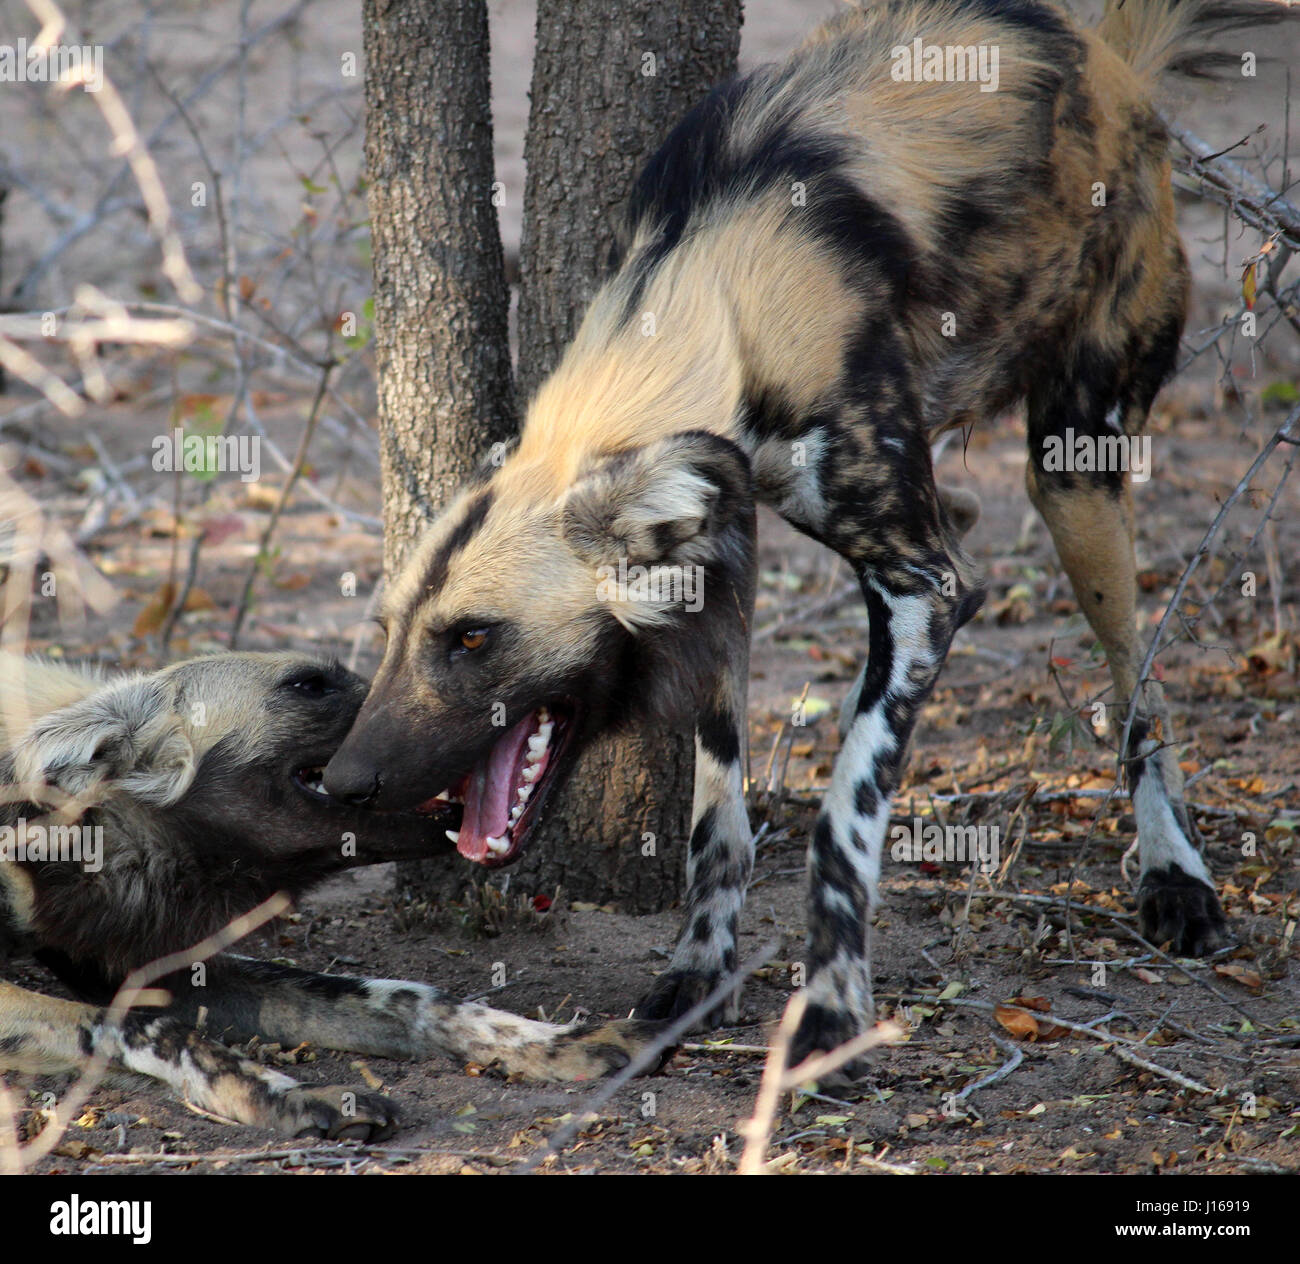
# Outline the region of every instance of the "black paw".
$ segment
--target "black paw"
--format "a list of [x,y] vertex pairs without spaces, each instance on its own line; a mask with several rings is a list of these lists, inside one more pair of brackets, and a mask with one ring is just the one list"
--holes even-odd
[[[861,1034],[869,1024],[864,1024],[846,1012],[831,1009],[811,1003],[807,1008],[791,1044],[787,1065],[793,1068],[811,1057],[831,1052]],[[866,1055],[862,1055],[837,1070],[818,1078],[819,1086],[850,1086],[870,1074],[870,1067]]]
[[320,1137],[334,1140],[381,1141],[392,1134],[398,1122],[397,1108],[389,1099],[379,1094],[338,1086],[300,1085],[284,1094],[279,1130],[290,1137]]
[[[669,970],[659,977],[650,990],[637,1004],[632,1012],[636,1019],[670,1021],[686,1013],[702,1001],[716,988],[723,978],[722,974]],[[735,1001],[723,1001],[693,1026],[693,1031],[723,1024],[734,1009]]]
[[1143,874],[1136,894],[1142,934],[1150,942],[1158,946],[1171,941],[1174,955],[1193,957],[1207,956],[1229,942],[1226,921],[1215,892],[1202,881],[1188,874],[1171,863],[1163,868],[1149,870]]

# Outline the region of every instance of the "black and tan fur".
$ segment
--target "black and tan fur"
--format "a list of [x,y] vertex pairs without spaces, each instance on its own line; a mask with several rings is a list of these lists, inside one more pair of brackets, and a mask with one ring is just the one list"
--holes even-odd
[[218,1041],[263,1040],[403,1058],[451,1055],[533,1079],[584,1079],[624,1065],[645,1023],[553,1026],[457,999],[427,984],[318,974],[228,953],[208,961],[202,974],[184,970],[162,982],[173,996],[166,1009],[136,1009],[116,1029],[106,1023],[104,1006],[130,971],[194,944],[279,890],[295,896],[326,875],[357,865],[430,854],[459,811],[435,806],[420,813],[375,814],[332,800],[314,784],[358,713],[367,684],[334,662],[287,653],[222,655],[188,661],[156,673],[109,678],[44,661],[0,654],[0,826],[101,829],[99,856],[65,850],[60,858],[0,855],[0,961],[33,954],[85,1000],[62,1001],[0,981],[0,1069],[45,1074],[77,1071],[95,1051],[108,1053],[111,1071],[150,1075],[206,1111],[289,1134],[376,1137],[390,1130],[396,1115],[388,1099],[360,1089],[304,1084],[236,1053]]
[[[532,400],[518,447],[453,501],[386,597],[387,653],[354,731],[325,773],[330,792],[396,809],[475,776],[502,733],[541,705],[557,717],[554,753],[527,812],[494,849],[461,848],[490,864],[513,856],[581,744],[595,732],[658,710],[689,710],[697,719],[697,774],[685,924],[672,964],[637,1010],[656,1017],[683,1012],[735,964],[736,926],[753,860],[741,786],[756,498],[846,559],[860,580],[870,619],[868,659],[849,701],[845,739],[809,850],[809,1003],[793,1056],[848,1039],[872,1018],[868,941],[884,832],[910,734],[956,630],[980,608],[984,585],[958,540],[971,502],[936,488],[929,443],[940,430],[986,423],[1022,403],[1029,419],[1028,488],[1109,662],[1121,716],[1137,683],[1133,516],[1127,473],[1054,473],[1043,458],[1053,436],[1137,434],[1177,355],[1189,277],[1174,218],[1165,130],[1153,100],[1161,72],[1203,73],[1240,56],[1228,33],[1287,15],[1267,0],[1114,0],[1095,30],[1045,0],[887,0],[842,12],[788,59],[718,88],[675,129],[636,182],[616,271],[597,294],[561,364]],[[1190,955],[1220,943],[1226,926],[1188,814],[1160,687],[1145,685],[1126,765],[1142,849],[1138,905],[1146,934]],[[919,37],[928,45],[998,46],[1000,84],[894,81],[890,51]],[[702,567],[705,601],[697,614],[672,601],[599,600],[596,568],[619,563]]]

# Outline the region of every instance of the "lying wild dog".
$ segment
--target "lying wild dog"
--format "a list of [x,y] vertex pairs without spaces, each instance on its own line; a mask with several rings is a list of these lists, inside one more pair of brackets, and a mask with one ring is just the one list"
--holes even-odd
[[[1161,72],[1203,73],[1240,59],[1224,34],[1287,14],[1268,0],[1112,0],[1099,26],[1088,30],[1047,0],[888,0],[840,13],[790,58],[719,87],[675,129],[635,183],[616,271],[595,297],[560,365],[532,399],[518,444],[500,467],[486,467],[447,508],[384,599],[387,651],[357,723],[323,776],[330,794],[393,811],[443,790],[464,802],[459,852],[488,866],[516,857],[585,742],[648,714],[689,712],[696,720],[696,779],[685,922],[672,962],[636,1011],[655,1018],[684,1012],[731,970],[753,851],[742,791],[756,497],[845,558],[859,578],[869,614],[868,660],[849,698],[846,735],[809,848],[808,1005],[791,1058],[840,1045],[872,1020],[869,931],[891,798],[913,727],[955,633],[980,607],[985,590],[933,475],[930,442],[940,430],[983,423],[1024,402],[1028,421],[1028,489],[1111,667],[1114,715],[1125,716],[1143,652],[1135,628],[1134,511],[1126,462],[1077,473],[1052,457],[1064,439],[1081,437],[1100,449],[1141,431],[1155,394],[1175,365],[1190,280],[1174,218],[1165,128],[1152,101]],[[1205,954],[1224,939],[1225,923],[1189,814],[1161,687],[1145,684],[1124,761],[1140,842],[1139,911],[1144,933],[1184,954]],[[998,82],[978,82],[983,51],[996,50]],[[937,47],[942,80],[927,71]]]
[[197,658],[152,674],[111,677],[0,653],[0,960],[30,952],[92,1004],[55,1000],[0,981],[0,1069],[46,1074],[75,1071],[94,1051],[108,1051],[111,1069],[153,1076],[204,1110],[292,1135],[376,1137],[392,1129],[393,1104],[373,1092],[299,1083],[216,1042],[251,1038],[403,1058],[446,1054],[535,1079],[584,1079],[626,1064],[644,1022],[555,1026],[458,1000],[426,984],[319,974],[225,953],[207,963],[205,979],[186,970],[162,982],[174,996],[168,1008],[132,1010],[119,1031],[106,1026],[102,1008],[130,970],[190,946],[279,890],[295,896],[325,876],[361,864],[428,855],[461,809],[435,803],[394,815],[363,811],[324,794],[319,775],[357,716],[367,684],[334,662],[293,654],[245,654]]

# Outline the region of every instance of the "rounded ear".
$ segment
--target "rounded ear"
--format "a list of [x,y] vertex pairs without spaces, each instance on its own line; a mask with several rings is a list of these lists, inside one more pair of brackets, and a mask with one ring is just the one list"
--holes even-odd
[[53,786],[75,799],[100,802],[117,793],[156,806],[166,806],[180,799],[192,783],[196,769],[196,755],[170,702],[168,691],[159,683],[146,678],[117,683],[40,718],[13,748],[14,778],[25,787]]
[[564,537],[580,558],[592,565],[616,566],[621,562],[634,566],[706,563],[716,553],[727,530],[752,513],[751,469],[746,455],[735,445],[705,431],[679,433],[646,446],[613,454],[584,474],[566,495],[561,507]]

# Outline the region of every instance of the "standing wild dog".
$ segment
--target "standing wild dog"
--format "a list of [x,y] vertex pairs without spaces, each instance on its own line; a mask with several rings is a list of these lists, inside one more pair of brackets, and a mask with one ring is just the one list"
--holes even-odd
[[460,813],[448,804],[395,814],[371,813],[330,798],[320,787],[320,773],[358,715],[367,684],[333,662],[291,654],[226,654],[185,662],[156,673],[112,678],[0,653],[0,963],[20,952],[33,954],[94,1005],[54,999],[0,981],[0,1069],[46,1074],[75,1071],[93,1052],[107,1053],[111,1070],[152,1076],[205,1110],[293,1135],[376,1136],[391,1130],[395,1109],[382,1095],[332,1086],[305,1085],[236,1054],[210,1037],[272,1040],[407,1059],[450,1053],[533,1079],[583,1079],[623,1066],[647,1024],[631,1022],[562,1027],[524,1019],[416,983],[323,975],[224,953],[207,963],[205,979],[186,971],[163,981],[174,997],[168,1008],[131,1011],[119,1031],[107,1025],[101,1007],[131,970],[188,947],[280,890],[295,895],[327,875],[361,864],[427,855]]
[[[1161,72],[1203,73],[1240,59],[1223,34],[1287,14],[1266,0],[1114,0],[1094,30],[1044,0],[890,0],[839,14],[790,58],[718,88],[679,124],[635,184],[617,270],[597,294],[560,366],[532,399],[518,444],[500,468],[486,469],[449,506],[385,597],[386,655],[356,725],[323,776],[329,793],[393,811],[443,792],[465,804],[457,847],[470,860],[503,865],[520,851],[581,746],[597,733],[650,713],[691,711],[696,720],[696,777],[685,924],[671,963],[636,1012],[660,1017],[684,1012],[735,965],[737,924],[754,854],[741,791],[756,497],[845,558],[859,578],[869,614],[868,660],[851,696],[846,735],[809,851],[809,1004],[791,1058],[836,1046],[872,1020],[869,929],[890,802],[910,735],[956,630],[980,608],[984,585],[957,538],[971,506],[937,491],[929,446],[938,430],[987,422],[1020,401],[1028,405],[1028,487],[1111,667],[1115,705],[1125,707],[1137,684],[1133,509],[1126,470],[1066,473],[1050,457],[1069,430],[1097,444],[1141,431],[1154,395],[1175,364],[1189,280],[1175,223],[1164,129],[1151,98]],[[1162,692],[1146,683],[1124,762],[1141,840],[1140,920],[1147,936],[1201,955],[1220,942],[1226,926],[1187,811]]]

